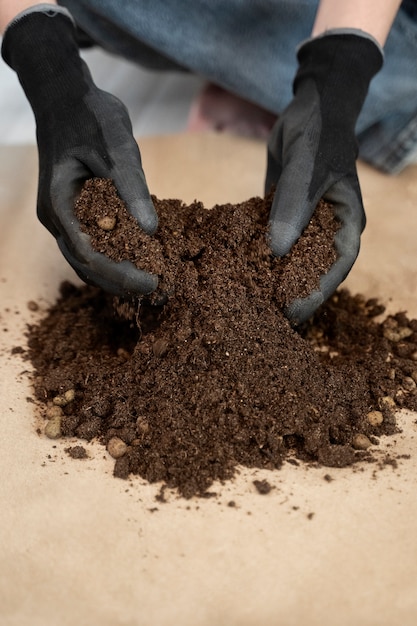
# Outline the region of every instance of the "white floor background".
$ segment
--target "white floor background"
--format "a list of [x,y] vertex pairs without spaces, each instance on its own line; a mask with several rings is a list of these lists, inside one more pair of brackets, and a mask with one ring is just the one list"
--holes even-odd
[[[203,84],[199,78],[185,74],[173,73],[149,72],[120,58],[111,55],[98,48],[84,51],[82,54],[90,68],[97,85],[119,97],[129,109],[135,137],[178,132],[185,128],[191,101]],[[0,64],[0,144],[14,145],[35,143],[35,126],[32,111],[21,88],[16,75],[1,59]]]

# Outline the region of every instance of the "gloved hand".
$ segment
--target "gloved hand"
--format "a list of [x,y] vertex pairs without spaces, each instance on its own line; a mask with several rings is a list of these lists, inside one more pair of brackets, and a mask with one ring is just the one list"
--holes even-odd
[[85,180],[92,177],[111,178],[128,209],[146,233],[153,234],[157,226],[157,216],[149,194],[142,168],[139,149],[133,137],[131,123],[125,106],[115,97],[97,88],[84,61],[80,58],[72,18],[65,9],[51,5],[38,5],[18,15],[7,28],[3,39],[2,54],[4,59],[16,72],[35,115],[39,158],[39,178],[37,208],[39,219],[54,236],[64,256],[83,280],[101,287],[110,293],[123,296],[151,293],[157,286],[157,277],[138,269],[128,261],[117,263],[92,249],[88,235],[82,233],[73,211],[74,203]]
[[355,126],[372,78],[382,66],[383,57],[379,45],[371,38],[360,31],[329,31],[328,33],[308,41],[298,49],[299,68],[294,81],[294,98],[279,118],[271,134],[268,146],[268,162],[265,191],[269,192],[275,184],[276,188],[270,216],[270,243],[273,254],[280,257],[287,254],[308,223],[319,201],[322,197],[334,205],[335,214],[341,225],[335,236],[337,259],[328,272],[320,278],[320,288],[305,298],[291,302],[285,312],[292,324],[299,324],[307,320],[321,304],[333,293],[349,272],[359,252],[360,237],[365,225],[365,216],[356,168],[357,149]]

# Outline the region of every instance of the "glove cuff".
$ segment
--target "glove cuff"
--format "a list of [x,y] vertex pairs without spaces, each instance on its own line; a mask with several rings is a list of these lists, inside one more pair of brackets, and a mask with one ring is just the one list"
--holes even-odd
[[35,114],[64,101],[68,107],[85,94],[91,84],[91,77],[85,64],[80,57],[77,41],[74,21],[66,9],[48,4],[40,4],[21,13],[9,24],[4,34],[1,51],[4,60],[16,73]]
[[18,73],[25,70],[26,66],[36,65],[39,58],[48,57],[52,59],[59,51],[59,42],[65,41],[71,38],[75,29],[74,21],[67,10],[50,4],[41,4],[23,11],[14,18],[6,28],[3,38],[1,50],[2,57],[7,64]]
[[329,32],[309,40],[300,47],[297,54],[299,68],[295,78],[293,87],[295,95],[302,85],[313,82],[325,111],[325,115],[335,121],[338,119],[343,120],[343,125],[350,124],[353,128],[361,110],[366,97],[371,79],[381,69],[383,62],[383,56],[380,46],[371,38],[354,31],[329,31]]
[[382,57],[384,57],[383,49],[379,42],[369,33],[360,29],[352,28],[332,28],[334,29],[329,29],[319,35],[307,39],[303,41],[298,45],[296,50],[297,56],[300,49],[306,44],[310,42],[324,38],[330,35],[352,35],[365,38],[369,40],[374,43],[381,53]]
[[43,13],[51,17],[58,13],[65,15],[71,19],[74,23],[72,16],[68,10],[64,7],[59,6],[54,4],[46,3],[41,3],[34,6],[30,7],[22,11],[15,16],[7,26],[3,36],[5,36],[9,28],[11,28],[23,18],[32,13]]

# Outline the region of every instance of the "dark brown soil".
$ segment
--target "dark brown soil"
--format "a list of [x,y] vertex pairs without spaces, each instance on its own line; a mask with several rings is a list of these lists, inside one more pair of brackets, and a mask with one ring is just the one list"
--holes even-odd
[[[340,467],[371,456],[368,444],[377,444],[379,435],[396,433],[395,407],[417,408],[417,322],[400,313],[379,323],[374,318],[384,310],[377,302],[340,291],[302,329],[293,330],[281,310],[293,298],[308,294],[334,259],[333,235],[338,226],[329,205],[322,203],[291,255],[281,260],[272,258],[266,239],[270,199],[255,198],[236,206],[226,205],[206,211],[199,202],[186,207],[179,201],[155,201],[160,220],[159,232],[152,238],[142,234],[113,192],[107,180],[89,182],[77,207],[77,216],[91,236],[94,247],[116,260],[129,257],[137,265],[160,276],[159,290],[169,295],[166,306],[156,306],[144,299],[139,303],[117,301],[94,287],[63,284],[59,299],[43,320],[28,329],[29,356],[34,367],[35,397],[47,407],[70,390],[69,401],[61,403],[63,414],[61,424],[62,434],[89,440],[96,437],[105,444],[115,436],[127,444],[125,453],[115,461],[114,475],[124,478],[134,473],[177,489],[183,496],[204,495],[215,480],[230,480],[238,466],[278,469],[286,458]],[[112,218],[110,231],[96,225],[104,215]]]

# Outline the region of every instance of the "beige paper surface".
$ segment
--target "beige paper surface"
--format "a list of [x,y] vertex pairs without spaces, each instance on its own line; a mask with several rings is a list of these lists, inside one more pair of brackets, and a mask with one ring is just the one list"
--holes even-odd
[[[417,621],[417,415],[408,413],[401,415],[402,433],[381,443],[395,455],[410,454],[396,469],[389,467],[373,475],[374,465],[340,470],[314,469],[287,465],[277,473],[244,470],[234,482],[218,487],[218,499],[184,501],[172,497],[166,505],[154,501],[158,487],[145,484],[139,477],[127,482],[112,478],[112,462],[105,451],[94,442],[86,446],[91,458],[81,461],[71,460],[63,449],[74,441],[53,442],[35,434],[36,420],[29,383],[22,371],[31,366],[9,350],[24,345],[25,326],[38,318],[26,308],[29,300],[40,302],[43,308],[54,301],[61,279],[77,279],[60,254],[52,237],[37,221],[35,211],[37,158],[35,148],[0,148],[0,468],[0,624],[10,626],[88,625],[113,626],[180,626],[358,625],[414,625]],[[354,291],[380,297],[393,311],[404,310],[417,317],[417,167],[394,178],[386,177],[362,165],[360,175],[368,221],[361,254],[346,284]],[[208,207],[217,202],[236,202],[262,193],[266,148],[255,142],[211,135],[147,138],[140,143],[150,190],[161,197],[203,200]],[[251,482],[265,476],[275,488],[266,496],[259,495]],[[327,472],[334,478],[331,483],[323,479]]]

